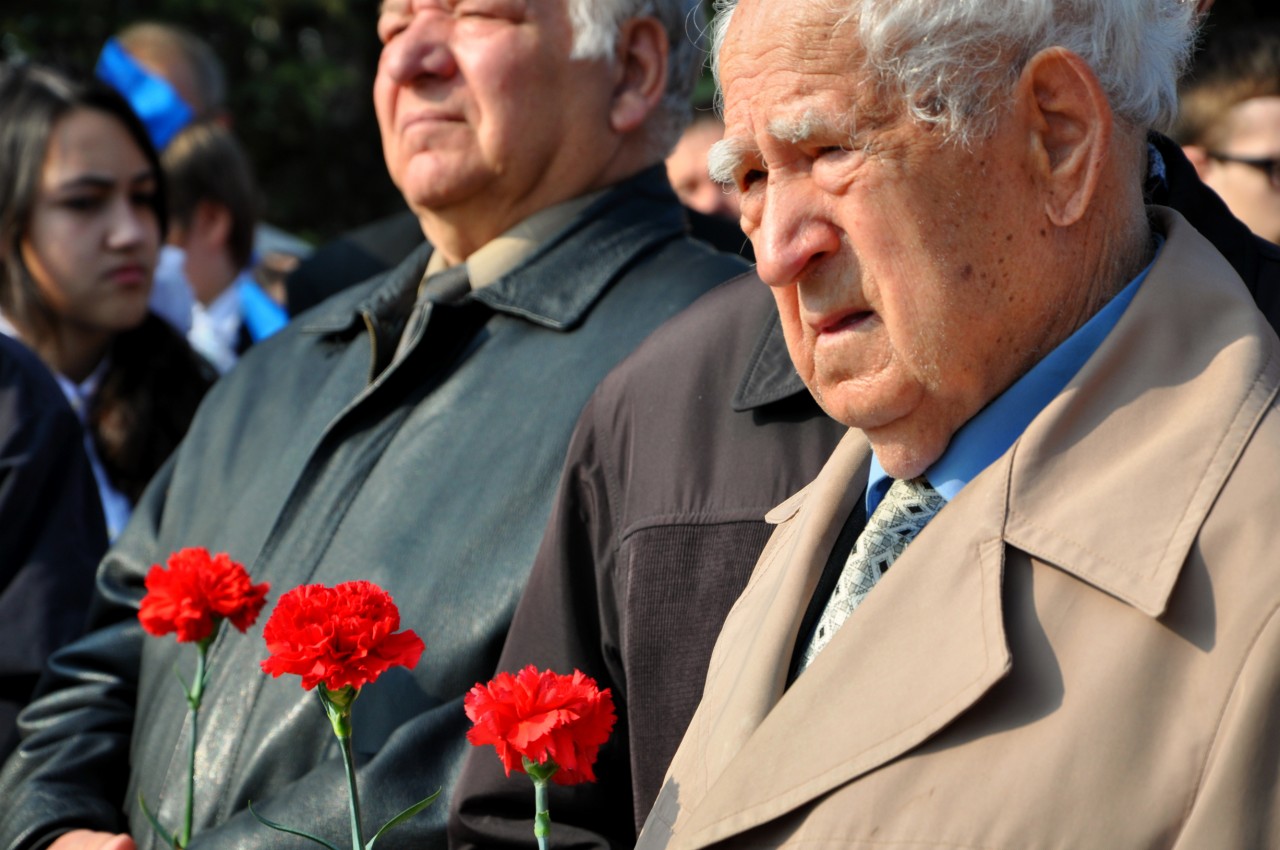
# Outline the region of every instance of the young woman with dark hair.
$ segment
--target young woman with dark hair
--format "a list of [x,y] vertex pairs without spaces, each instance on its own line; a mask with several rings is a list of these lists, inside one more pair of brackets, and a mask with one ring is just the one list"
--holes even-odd
[[96,80],[78,80],[46,67],[0,65],[0,328],[30,346],[50,368],[86,427],[86,439],[111,539],[119,533],[146,484],[180,440],[211,378],[211,371],[165,323],[148,312],[147,303],[166,220],[164,173],[144,127],[120,94]]

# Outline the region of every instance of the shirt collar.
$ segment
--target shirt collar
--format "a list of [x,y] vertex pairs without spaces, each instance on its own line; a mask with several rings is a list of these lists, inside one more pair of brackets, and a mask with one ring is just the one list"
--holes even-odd
[[[473,290],[481,289],[491,284],[532,256],[542,244],[572,224],[579,214],[602,196],[605,192],[595,192],[559,203],[535,213],[495,238],[471,254],[466,260],[468,282]],[[448,269],[450,265],[441,252],[434,252],[428,262],[424,278]]]
[[[926,470],[925,477],[944,498],[951,501],[966,484],[1009,449],[1030,423],[1075,375],[1116,325],[1154,264],[1154,260],[1082,326],[956,431],[942,456]],[[867,487],[866,504],[868,516],[874,511],[892,481],[873,452]],[[1164,242],[1158,235],[1157,255]]]

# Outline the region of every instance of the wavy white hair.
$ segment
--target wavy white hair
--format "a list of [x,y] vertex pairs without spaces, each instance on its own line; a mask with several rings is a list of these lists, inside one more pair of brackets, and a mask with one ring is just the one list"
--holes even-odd
[[567,0],[574,36],[571,58],[613,60],[620,27],[624,22],[638,17],[651,16],[660,21],[666,31],[670,45],[666,89],[654,135],[664,154],[672,148],[692,117],[691,96],[706,56],[704,41],[705,30],[698,16],[699,0]]
[[[1027,60],[1043,49],[1059,45],[1079,55],[1095,72],[1117,118],[1141,129],[1166,129],[1177,111],[1177,81],[1189,60],[1195,37],[1195,3],[1190,0],[885,0],[795,0],[822,3],[842,15],[840,25],[856,26],[868,67],[889,95],[902,101],[916,121],[941,126],[951,139],[964,143],[992,132],[1001,108]],[[716,16],[711,28],[713,67],[718,77],[718,58],[737,0],[716,0]]]

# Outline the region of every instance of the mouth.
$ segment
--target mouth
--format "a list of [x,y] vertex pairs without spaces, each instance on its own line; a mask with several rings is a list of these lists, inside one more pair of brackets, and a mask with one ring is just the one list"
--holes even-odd
[[455,124],[462,121],[462,117],[457,113],[433,110],[416,113],[403,120],[400,125],[400,131],[404,132],[413,128],[441,124]]
[[107,273],[107,278],[113,285],[124,287],[134,287],[146,285],[150,280],[150,274],[146,268],[139,264],[127,264],[115,268]]
[[826,317],[813,325],[820,336],[833,336],[843,332],[857,329],[875,316],[874,311],[864,310],[857,310]]

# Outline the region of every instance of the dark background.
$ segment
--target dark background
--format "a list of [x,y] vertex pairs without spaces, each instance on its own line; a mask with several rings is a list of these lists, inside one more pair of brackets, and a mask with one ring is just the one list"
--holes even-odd
[[[378,0],[3,0],[0,16],[0,58],[25,57],[91,71],[104,40],[127,24],[142,19],[164,20],[182,25],[209,41],[227,68],[229,107],[234,117],[234,128],[249,153],[266,202],[266,220],[315,242],[404,208],[385,171],[371,99],[371,87],[379,49],[375,33]],[[1280,17],[1278,0],[1217,0],[1210,23]]]

